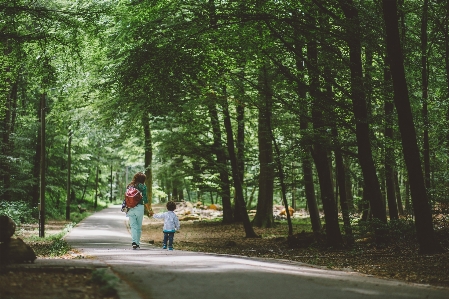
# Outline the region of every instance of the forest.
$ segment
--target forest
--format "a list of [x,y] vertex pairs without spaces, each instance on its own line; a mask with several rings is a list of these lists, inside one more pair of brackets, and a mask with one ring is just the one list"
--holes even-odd
[[[435,237],[437,231],[448,227],[449,217],[449,47],[449,2],[440,0],[330,0],[269,1],[263,0],[0,0],[0,135],[0,211],[24,211],[14,220],[22,222],[68,217],[76,205],[95,207],[99,201],[118,204],[134,172],[143,171],[147,177],[148,196],[154,204],[171,200],[219,204],[223,210],[222,223],[241,223],[246,238],[257,237],[253,227],[274,227],[273,205],[308,210],[312,232],[325,232],[327,246],[337,247],[354,242],[356,227],[368,224],[378,243],[383,243],[390,227],[401,222],[412,223],[420,253],[442,253],[444,249]],[[289,234],[293,235],[290,213],[286,214]],[[248,217],[248,210],[257,210],[254,217]]]

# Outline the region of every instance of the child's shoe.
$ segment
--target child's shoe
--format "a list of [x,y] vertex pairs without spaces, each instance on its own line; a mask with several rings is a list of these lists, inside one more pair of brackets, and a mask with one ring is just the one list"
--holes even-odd
[[167,246],[165,245],[163,245],[162,249],[167,249]]
[[133,242],[132,244],[132,248],[135,249],[137,249],[139,246],[138,247],[137,243]]
[[173,251],[173,247],[169,247],[168,249],[169,251]]

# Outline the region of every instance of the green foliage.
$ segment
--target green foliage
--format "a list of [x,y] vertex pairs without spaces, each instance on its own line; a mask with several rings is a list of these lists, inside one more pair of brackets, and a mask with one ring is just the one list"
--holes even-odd
[[73,227],[76,223],[68,223],[61,232],[47,236],[44,239],[37,236],[26,237],[25,241],[33,248],[37,256],[50,257],[59,257],[65,255],[72,249],[68,244],[63,238]]
[[394,242],[408,238],[415,238],[416,230],[414,221],[407,219],[392,220],[385,224],[375,219],[364,221],[359,219],[352,226],[353,231],[356,237],[359,238],[374,237],[376,230],[382,230],[383,232],[382,237],[386,240],[390,240]]
[[[67,148],[69,131],[72,131],[71,198],[71,218],[76,222],[89,214],[77,212],[76,204],[91,208],[97,191],[100,206],[120,196],[133,173],[144,170],[144,156],[152,154],[154,198],[167,198],[176,189],[192,201],[210,202],[221,191],[220,169],[230,171],[230,166],[217,164],[217,145],[212,128],[209,107],[217,107],[222,149],[226,150],[227,139],[223,126],[223,103],[229,104],[234,136],[237,131],[237,107],[244,107],[243,184],[252,207],[257,207],[259,171],[259,147],[258,132],[261,101],[268,89],[272,106],[272,134],[280,150],[279,158],[284,171],[288,199],[295,198],[298,208],[306,205],[301,160],[310,154],[311,144],[316,140],[320,141],[329,153],[339,150],[344,154],[352,196],[356,204],[362,201],[363,175],[358,160],[352,104],[347,31],[353,24],[347,23],[338,3],[323,3],[320,11],[306,1],[88,1],[39,1],[30,6],[28,0],[2,1],[4,8],[0,13],[5,25],[0,35],[6,42],[0,45],[0,94],[0,128],[3,138],[0,144],[0,197],[0,211],[14,219],[19,224],[37,220],[40,160],[38,153],[39,138],[40,98],[46,98],[46,214],[48,218],[64,219],[67,196]],[[428,63],[429,97],[428,101],[429,125],[422,118],[421,69],[420,37],[416,33],[421,24],[421,2],[409,1],[400,5],[407,78],[411,93],[412,108],[420,147],[424,128],[430,131],[432,186],[428,191],[435,207],[441,210],[447,203],[449,172],[446,166],[448,160],[448,66],[442,63],[447,56],[447,8],[444,1],[430,2]],[[391,147],[402,202],[406,202],[407,173],[404,165],[396,115],[386,117],[384,105],[393,95],[385,74],[385,39],[381,13],[377,4],[361,1],[354,1],[360,17],[364,83],[374,162],[382,187],[385,181],[386,148]],[[309,122],[313,121],[310,73],[318,73],[323,99],[323,131],[316,131]],[[361,235],[371,233],[380,223],[354,222],[354,229]],[[312,67],[307,57],[308,46],[316,41],[318,45],[318,65]],[[145,149],[143,124],[150,126],[153,147]],[[390,232],[409,231],[406,224],[391,222]],[[393,133],[391,140],[385,136],[385,125],[390,117]],[[314,172],[315,193],[320,206],[319,180]],[[275,179],[275,202],[279,197],[279,181]],[[261,70],[266,70],[266,82],[261,82]],[[300,122],[306,120],[306,128],[300,129]],[[8,198],[20,198],[21,202],[11,202]],[[335,128],[337,135],[329,134]]]
[[37,212],[37,208],[31,208],[28,202],[22,201],[16,201],[12,202],[0,201],[0,215],[5,215],[9,217],[18,225],[25,223],[31,223],[35,222]]

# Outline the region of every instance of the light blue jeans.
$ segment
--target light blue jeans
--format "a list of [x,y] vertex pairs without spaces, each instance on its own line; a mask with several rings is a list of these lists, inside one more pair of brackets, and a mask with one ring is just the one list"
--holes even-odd
[[144,205],[137,205],[136,207],[129,209],[128,213],[129,223],[131,231],[132,242],[135,243],[140,246],[140,241],[142,229],[142,225],[144,213]]

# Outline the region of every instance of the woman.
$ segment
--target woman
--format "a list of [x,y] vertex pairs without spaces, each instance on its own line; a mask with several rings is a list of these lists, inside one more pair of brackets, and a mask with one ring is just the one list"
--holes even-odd
[[146,177],[144,173],[139,172],[134,175],[132,180],[127,187],[132,186],[142,192],[142,198],[137,205],[133,208],[129,208],[127,215],[129,218],[129,222],[131,230],[132,242],[132,249],[140,249],[140,241],[142,229],[142,224],[144,213],[144,209],[145,211],[144,205],[147,205],[148,210],[151,210],[148,203],[147,194],[147,188],[145,184]]

